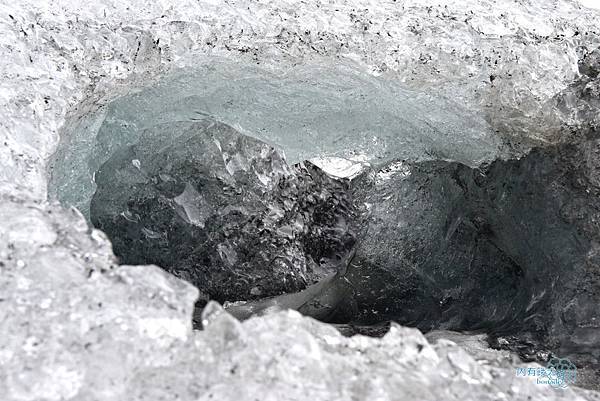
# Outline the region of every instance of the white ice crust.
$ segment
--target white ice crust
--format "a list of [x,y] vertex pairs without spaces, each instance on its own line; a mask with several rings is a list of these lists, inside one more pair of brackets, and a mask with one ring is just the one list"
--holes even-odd
[[85,123],[101,124],[101,106],[176,69],[193,66],[195,57],[215,55],[278,69],[316,59],[351,59],[368,73],[403,83],[408,88],[447,98],[480,113],[501,138],[524,144],[510,149],[517,156],[533,143],[557,142],[564,127],[577,127],[581,122],[566,110],[558,110],[555,100],[579,78],[578,65],[581,51],[599,46],[600,13],[586,4],[563,0],[368,1],[214,0],[68,0],[0,0],[0,396],[2,400],[376,400],[574,400],[597,397],[570,389],[559,392],[515,375],[515,370],[479,363],[463,349],[447,341],[431,346],[417,330],[395,326],[382,340],[363,337],[343,338],[331,327],[291,312],[280,312],[239,323],[212,303],[206,314],[207,330],[192,332],[191,315],[198,290],[152,266],[116,266],[109,243],[101,232],[90,229],[78,211],[47,202],[47,161],[58,146],[61,135],[69,135],[89,113],[100,117]]

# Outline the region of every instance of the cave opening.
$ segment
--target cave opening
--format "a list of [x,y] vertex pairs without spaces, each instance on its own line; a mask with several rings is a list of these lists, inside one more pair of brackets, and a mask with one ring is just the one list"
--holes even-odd
[[[595,317],[594,312],[578,308],[594,298],[598,277],[588,268],[590,216],[581,216],[582,205],[593,211],[598,190],[585,160],[599,146],[594,135],[577,145],[559,145],[536,149],[519,159],[504,159],[502,144],[481,120],[452,103],[430,99],[362,76],[351,68],[323,73],[320,82],[306,81],[315,71],[305,68],[276,77],[254,69],[210,63],[199,70],[181,73],[118,99],[78,122],[63,139],[53,161],[49,187],[51,196],[78,207],[94,226],[107,233],[122,264],[155,264],[200,289],[199,309],[211,298],[225,304],[232,315],[245,318],[272,308],[293,308],[352,333],[381,335],[390,320],[425,330],[450,330],[489,333],[491,344],[514,350],[527,359],[542,359],[554,352],[581,355],[586,348],[586,362],[597,363],[599,355],[587,349],[590,339],[583,323]],[[334,162],[342,159],[352,174],[332,174]],[[355,101],[340,102],[340,91]]]

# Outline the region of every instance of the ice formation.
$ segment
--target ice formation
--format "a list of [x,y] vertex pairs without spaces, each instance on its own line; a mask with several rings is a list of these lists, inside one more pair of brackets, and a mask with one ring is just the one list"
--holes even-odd
[[[120,149],[136,144],[143,130],[164,123],[211,117],[288,153],[292,163],[305,159],[335,157],[372,166],[354,181],[357,199],[362,199],[367,230],[345,277],[352,278],[360,264],[378,265],[385,255],[401,255],[408,280],[396,284],[398,271],[388,272],[390,287],[407,289],[401,299],[406,324],[446,328],[476,328],[478,319],[505,328],[496,340],[526,356],[537,351],[562,353],[588,369],[598,364],[597,197],[598,130],[599,12],[568,0],[491,2],[483,0],[450,1],[308,2],[234,0],[230,1],[25,1],[1,3],[0,27],[2,127],[0,135],[0,389],[3,400],[313,399],[317,400],[388,399],[458,400],[599,399],[598,393],[575,388],[558,391],[514,375],[515,360],[494,363],[491,355],[443,341],[430,344],[418,330],[396,325],[382,338],[342,337],[335,328],[288,310],[239,322],[210,302],[201,317],[204,331],[192,331],[192,316],[198,290],[155,266],[119,266],[105,235],[89,225],[89,204],[96,189],[93,175]],[[477,281],[470,289],[457,286],[469,271],[448,268],[470,255],[495,262],[486,268],[512,273],[486,279],[499,281],[498,292],[479,293]],[[365,301],[381,315],[387,305],[367,299],[380,288],[366,288],[343,313],[360,313]],[[531,301],[512,319],[512,310],[499,300],[508,295]],[[474,308],[479,295],[497,308]],[[132,159],[128,169],[142,167],[140,159]],[[391,203],[402,197],[408,210]],[[457,313],[456,305],[469,309],[467,316]],[[588,386],[599,385],[593,371]],[[409,183],[402,192],[390,185]],[[407,240],[415,246],[398,249]],[[451,198],[439,196],[441,187]]]
[[459,103],[415,90],[409,90],[392,81],[366,73],[353,62],[341,60],[330,66],[325,59],[318,59],[282,69],[211,57],[197,59],[194,67],[174,71],[153,85],[117,99],[95,113],[86,114],[76,128],[63,136],[61,146],[51,162],[50,194],[65,203],[75,205],[87,215],[90,197],[94,190],[94,172],[118,149],[138,142],[144,130],[164,124],[213,118],[232,126],[239,131],[271,144],[284,152],[288,162],[293,163],[316,157],[336,157],[357,162],[383,163],[396,158],[416,160],[431,159],[451,159],[475,166],[507,154],[498,138],[484,118]]
[[356,320],[363,322],[390,319],[425,329],[433,328],[471,330],[486,329],[528,358],[549,351],[595,367],[600,356],[600,339],[597,326],[600,283],[597,276],[598,211],[597,204],[599,171],[597,156],[600,152],[598,138],[578,143],[535,149],[520,160],[496,161],[485,167],[473,169],[458,163],[434,161],[390,166],[386,169],[367,172],[355,184],[356,198],[365,205],[367,227],[358,240],[358,248],[346,278],[355,287]]
[[198,122],[165,123],[144,131],[136,144],[119,149],[95,174],[96,191],[92,200],[90,212],[92,223],[109,235],[116,255],[126,264],[155,264],[195,285],[202,292],[204,300],[212,299],[220,302],[246,300],[298,291],[337,271],[336,266],[354,246],[357,228],[353,221],[353,206],[347,185],[328,176],[310,163],[289,167],[279,152],[261,141],[243,135],[223,123],[209,119]]

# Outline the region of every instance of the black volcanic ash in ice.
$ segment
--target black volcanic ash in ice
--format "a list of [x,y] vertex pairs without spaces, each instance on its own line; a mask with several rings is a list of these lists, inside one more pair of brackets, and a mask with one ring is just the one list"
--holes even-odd
[[205,298],[211,298],[221,302],[253,299],[298,291],[315,282],[335,270],[337,262],[345,256],[354,243],[351,203],[346,183],[331,178],[309,162],[290,167],[278,151],[261,141],[242,135],[227,125],[210,120],[198,122],[182,122],[155,126],[142,134],[138,143],[119,150],[96,172],[97,189],[91,204],[91,218],[94,225],[109,234],[116,254],[124,264],[156,264],[197,286]]
[[344,306],[345,312],[353,307],[352,321],[363,324],[393,320],[425,329],[482,330],[494,334],[496,345],[513,348],[526,358],[543,358],[549,351],[583,365],[600,366],[600,117],[596,111],[600,108],[600,53],[598,49],[585,56],[580,66],[581,78],[554,100],[562,112],[571,114],[574,120],[584,121],[577,130],[564,130],[564,143],[535,149],[519,160],[497,160],[486,166],[471,168],[460,163],[441,161],[428,161],[416,163],[394,163],[366,172],[352,182],[353,199],[361,208],[362,230],[357,241],[356,255],[349,267],[342,287],[347,289],[349,281],[354,289],[351,305]]
[[600,360],[600,165],[600,140],[594,134],[579,143],[536,149],[520,160],[498,161],[480,169],[473,169],[458,163],[438,161],[407,164],[397,163],[378,171],[367,172],[353,182],[354,200],[362,203],[366,230],[360,235],[356,252],[345,279],[351,282],[354,289],[354,323],[368,324],[392,319],[424,329],[481,330],[494,334],[499,344],[511,347],[527,358],[543,358],[543,351],[597,366]]
[[[593,130],[576,144],[554,146],[535,150],[519,160],[497,161],[476,170],[456,162],[432,161],[409,163],[396,162],[364,173],[350,182],[332,179],[310,163],[289,167],[277,151],[262,142],[242,135],[222,123],[208,122],[167,124],[148,130],[137,144],[123,149],[106,162],[96,176],[98,187],[90,208],[93,223],[110,235],[116,254],[127,264],[155,263],[196,285],[206,296],[219,300],[257,300],[284,293],[296,292],[328,276],[321,284],[302,294],[266,303],[292,306],[327,321],[366,325],[392,320],[424,329],[484,330],[529,358],[539,358],[549,351],[585,364],[597,365],[600,358],[600,256],[600,142]],[[344,273],[331,277],[339,260],[352,259]],[[356,240],[355,257],[348,258]],[[253,311],[251,302],[244,310]]]

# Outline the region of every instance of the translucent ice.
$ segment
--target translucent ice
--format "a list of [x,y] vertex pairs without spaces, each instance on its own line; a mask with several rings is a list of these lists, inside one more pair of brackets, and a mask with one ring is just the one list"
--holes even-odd
[[[76,211],[45,203],[48,194],[79,207],[85,214],[94,190],[92,173],[118,149],[127,145],[110,138],[114,148],[108,149],[96,138],[114,99],[133,99],[134,93],[176,73],[188,73],[209,56],[224,57],[228,63],[259,64],[258,71],[273,71],[274,76],[320,66],[335,75],[334,63],[355,64],[359,75],[388,84],[404,93],[426,94],[434,100],[424,105],[457,104],[491,129],[493,147],[481,150],[495,159],[498,143],[506,143],[506,156],[521,156],[533,145],[593,138],[599,113],[593,102],[597,88],[597,70],[586,64],[597,56],[599,13],[568,0],[491,2],[478,0],[428,2],[423,0],[362,2],[347,0],[332,2],[308,2],[231,0],[226,2],[130,0],[126,1],[24,0],[0,4],[0,294],[0,392],[4,400],[110,400],[287,399],[429,399],[433,400],[538,399],[580,399],[575,388],[560,393],[514,377],[514,370],[485,366],[447,343],[429,346],[414,329],[396,328],[384,339],[342,338],[332,328],[292,313],[281,313],[237,322],[214,307],[215,321],[202,333],[191,332],[191,314],[197,290],[154,266],[117,267],[104,235],[89,228]],[[574,328],[573,341],[578,347],[596,339],[593,323],[594,294],[585,285],[562,314],[554,309],[557,319]],[[576,202],[563,211],[579,231],[597,232],[594,213],[580,215]],[[584,265],[585,274],[597,272],[597,242],[592,234]],[[435,149],[432,159],[471,152],[463,148],[451,154],[425,138],[418,150]],[[592,152],[579,154],[575,164],[586,172],[599,158]],[[584,184],[574,192],[587,208],[586,179],[597,183],[597,177],[577,174]],[[293,141],[280,146],[325,147],[311,141],[297,142]],[[58,161],[49,166],[48,159],[59,146]],[[408,173],[401,163],[391,170],[401,174]],[[227,103],[216,108],[224,119]],[[598,395],[577,392],[588,399],[598,399]],[[47,172],[54,177],[47,187]],[[378,150],[372,142],[363,147]]]
[[[583,400],[585,393],[570,389],[560,393],[515,375],[513,368],[486,366],[479,363],[461,348],[449,342],[430,345],[418,330],[395,325],[383,339],[362,337],[344,338],[332,327],[292,312],[280,312],[240,323],[214,303],[208,305],[203,316],[204,331],[191,331],[191,314],[198,292],[194,287],[153,266],[115,266],[109,243],[101,232],[88,230],[85,220],[79,213],[54,206],[25,203],[3,198],[0,231],[0,298],[2,305],[0,309],[0,392],[4,401],[23,400],[169,400],[175,398],[187,401],[202,399],[237,400],[305,400],[360,399],[377,397],[381,399],[466,400],[494,400],[501,393],[510,395],[510,399],[525,400],[529,398]],[[14,228],[20,226],[37,227],[30,236],[16,236]]]
[[135,144],[119,149],[95,174],[97,189],[91,202],[91,219],[94,225],[106,232],[112,242],[115,253],[125,264],[156,264],[192,283],[202,291],[204,299],[227,301],[245,300],[297,291],[336,271],[336,266],[354,245],[354,234],[357,228],[352,220],[353,208],[347,184],[331,178],[311,163],[289,167],[279,152],[261,141],[242,135],[227,125],[209,119],[196,122],[164,123],[144,130]]
[[[61,148],[54,157],[51,190],[63,203],[77,205],[87,216],[89,207],[89,197],[94,188],[93,174],[104,161],[120,148],[140,141],[145,129],[173,122],[197,121],[209,117],[228,124],[246,134],[267,142],[284,152],[291,164],[315,157],[337,157],[364,162],[381,163],[398,157],[412,160],[435,159],[452,159],[474,166],[502,155],[501,142],[481,115],[455,102],[413,90],[407,90],[393,81],[366,74],[353,63],[339,62],[334,65],[316,61],[282,70],[212,58],[198,60],[196,67],[174,73],[151,86],[116,100],[96,115],[86,116],[87,122],[97,119],[97,123],[80,126],[78,130],[66,133]],[[164,130],[165,141],[173,134],[173,130]]]

